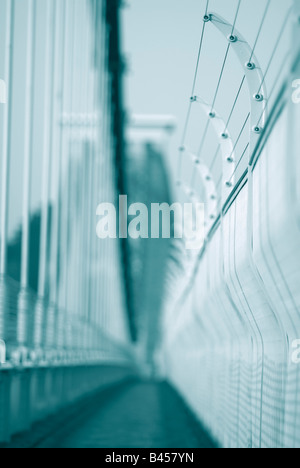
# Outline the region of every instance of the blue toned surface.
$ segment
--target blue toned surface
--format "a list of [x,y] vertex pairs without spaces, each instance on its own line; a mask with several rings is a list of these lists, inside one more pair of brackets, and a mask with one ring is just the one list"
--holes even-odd
[[93,401],[94,407],[86,408],[83,412],[81,420],[76,419],[70,431],[68,423],[64,429],[53,434],[41,444],[39,448],[183,448],[214,448],[214,444],[205,431],[200,427],[177,394],[167,383],[155,383],[143,381],[125,382],[105,396],[101,394]]

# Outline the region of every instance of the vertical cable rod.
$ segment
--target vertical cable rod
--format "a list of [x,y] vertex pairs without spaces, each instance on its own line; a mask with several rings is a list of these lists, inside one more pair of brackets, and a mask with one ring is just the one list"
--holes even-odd
[[44,116],[43,151],[42,185],[41,196],[41,219],[39,269],[38,292],[39,298],[44,298],[46,291],[47,265],[48,231],[49,227],[50,189],[51,175],[50,166],[50,162],[52,151],[52,140],[51,136],[53,128],[54,75],[55,67],[55,53],[54,38],[56,11],[56,2],[52,0],[47,0],[47,20],[46,44],[45,83]]
[[26,85],[25,94],[26,98],[25,109],[25,131],[24,154],[23,179],[23,200],[22,223],[22,241],[21,264],[21,287],[25,289],[28,287],[29,265],[29,248],[30,226],[30,197],[31,181],[33,142],[33,123],[34,101],[34,89],[35,53],[36,7],[36,0],[28,0],[27,40],[26,75]]
[[6,26],[5,49],[5,82],[7,91],[7,98],[4,107],[3,139],[2,144],[2,153],[3,157],[2,161],[1,194],[1,231],[0,240],[1,244],[0,255],[0,274],[5,276],[7,268],[7,252],[8,218],[9,190],[9,177],[10,169],[11,147],[12,112],[13,86],[12,80],[13,72],[13,59],[14,51],[13,47],[15,0],[6,0]]

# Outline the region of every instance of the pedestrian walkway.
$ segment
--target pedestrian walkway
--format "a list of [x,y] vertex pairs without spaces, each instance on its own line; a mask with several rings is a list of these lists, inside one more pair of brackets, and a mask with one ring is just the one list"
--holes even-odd
[[111,392],[109,399],[100,395],[97,402],[93,401],[94,406],[91,414],[70,428],[63,429],[41,443],[39,448],[214,448],[214,444],[206,432],[200,427],[175,391],[167,383],[156,383],[140,381],[126,382]]

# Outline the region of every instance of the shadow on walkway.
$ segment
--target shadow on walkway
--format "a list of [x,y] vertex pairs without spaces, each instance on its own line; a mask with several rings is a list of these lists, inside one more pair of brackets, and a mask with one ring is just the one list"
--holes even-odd
[[40,444],[38,448],[215,448],[216,446],[205,431],[201,428],[176,392],[166,383],[158,383],[134,381],[125,383],[112,391],[110,395],[100,395],[93,403],[92,411],[78,423],[74,424],[71,430],[66,427]]

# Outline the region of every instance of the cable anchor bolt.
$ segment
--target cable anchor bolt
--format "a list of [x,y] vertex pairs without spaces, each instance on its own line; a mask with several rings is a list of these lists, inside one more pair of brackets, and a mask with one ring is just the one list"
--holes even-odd
[[252,62],[247,62],[246,64],[246,68],[249,70],[254,70],[255,68],[255,64]]
[[228,36],[228,41],[231,43],[236,43],[238,41],[238,37],[235,35],[232,34]]
[[256,126],[253,128],[253,132],[257,134],[260,134],[262,132],[262,128],[258,126]]
[[260,102],[262,102],[264,100],[264,96],[261,94],[258,93],[254,95],[254,97],[255,101]]
[[209,14],[207,14],[203,17],[203,21],[206,23],[210,22],[212,18],[213,17]]

